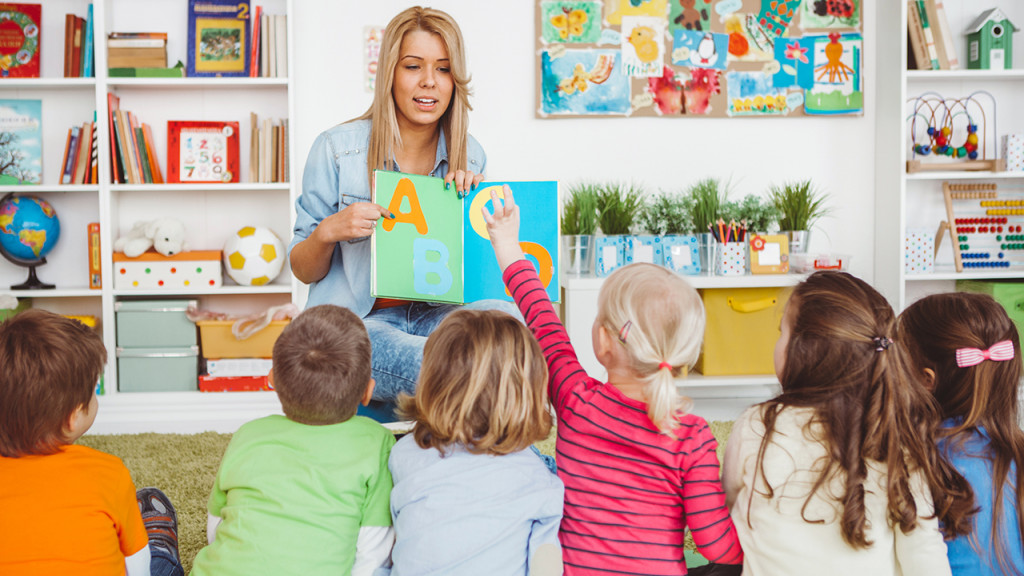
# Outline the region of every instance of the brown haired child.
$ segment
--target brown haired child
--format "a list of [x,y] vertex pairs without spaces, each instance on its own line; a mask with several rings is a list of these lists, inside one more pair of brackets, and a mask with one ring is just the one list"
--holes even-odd
[[177,556],[177,525],[174,509],[160,490],[148,487],[136,492],[128,471],[119,458],[73,443],[90,428],[99,409],[95,389],[106,360],[106,350],[99,336],[83,324],[43,310],[30,309],[0,324],[0,476],[0,571],[4,575],[76,574],[181,575],[183,571]]
[[1024,432],[1020,427],[1019,395],[1022,372],[1021,351],[1017,327],[1000,304],[988,295],[969,293],[949,293],[928,296],[910,305],[899,317],[899,339],[909,351],[913,364],[919,370],[940,406],[944,422],[936,438],[940,449],[971,485],[978,514],[972,520],[970,534],[957,537],[948,543],[948,557],[954,574],[1024,575]]
[[542,353],[528,329],[514,317],[498,311],[462,310],[449,314],[427,340],[416,397],[401,396],[400,412],[415,423],[414,430],[395,445],[389,464],[393,476],[392,509],[396,532],[393,560],[395,571],[404,574],[562,574],[561,559],[557,536],[563,502],[563,484],[530,449],[532,443],[547,437],[551,427],[545,390],[547,370]]
[[308,308],[288,325],[274,345],[271,377],[285,414],[265,417],[244,424],[233,436],[217,473],[208,504],[210,545],[199,552],[194,563],[192,576],[270,574],[369,574],[386,562],[393,540],[388,496],[393,485],[386,465],[395,438],[382,425],[356,414],[357,405],[369,403],[373,390],[370,341],[361,320],[349,310],[329,304]]

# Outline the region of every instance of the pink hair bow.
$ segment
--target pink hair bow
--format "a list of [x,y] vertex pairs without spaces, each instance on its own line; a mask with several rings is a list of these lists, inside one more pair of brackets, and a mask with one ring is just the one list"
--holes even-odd
[[956,350],[956,359],[958,367],[968,367],[976,365],[985,360],[1000,361],[1005,361],[1013,359],[1015,354],[1012,342],[1008,340],[1005,340],[992,345],[988,350],[983,350],[976,348],[961,348]]

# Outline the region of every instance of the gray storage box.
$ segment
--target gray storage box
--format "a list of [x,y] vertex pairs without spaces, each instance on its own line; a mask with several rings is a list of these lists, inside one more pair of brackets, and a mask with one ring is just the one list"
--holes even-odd
[[198,346],[178,348],[117,348],[119,391],[124,392],[191,391],[198,391]]
[[184,315],[189,305],[195,305],[196,300],[140,300],[138,301],[118,301],[115,305],[115,310],[118,348],[145,348],[188,347],[197,345],[197,326]]

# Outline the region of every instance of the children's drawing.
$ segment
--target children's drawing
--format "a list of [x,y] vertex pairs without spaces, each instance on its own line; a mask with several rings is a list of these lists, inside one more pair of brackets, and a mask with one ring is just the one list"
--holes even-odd
[[665,18],[641,17],[624,17],[622,25],[622,42],[621,47],[623,72],[629,77],[648,77],[661,75],[664,50],[664,34],[666,23]]
[[826,36],[812,36],[813,45],[815,82],[805,99],[805,111],[809,114],[839,114],[858,113],[863,111],[863,94],[861,71],[862,37],[859,33],[851,34],[842,34],[834,32]]
[[679,115],[684,113],[684,88],[685,80],[679,77],[671,67],[665,66],[661,77],[648,79],[647,91],[653,96],[655,109],[658,115],[666,116],[671,115]]
[[861,0],[806,0],[803,4],[803,10],[801,16],[801,28],[806,29],[847,28],[859,28],[861,24]]
[[774,37],[784,36],[788,28],[801,3],[801,0],[761,0],[761,8],[758,18],[758,22],[765,31]]
[[726,17],[724,24],[725,29],[729,37],[728,45],[729,61],[737,61],[767,62],[773,60],[774,50],[774,40],[764,29],[753,14],[736,13]]
[[597,43],[601,36],[601,0],[574,0],[572,1],[541,1],[541,12],[542,36],[544,43]]
[[711,113],[710,99],[712,95],[720,93],[720,73],[713,69],[697,69],[691,70],[691,79],[684,85],[685,113],[691,115],[706,115]]
[[674,35],[673,60],[673,65],[725,70],[727,65],[729,36],[724,34],[716,34],[709,32],[700,32],[685,30],[676,30]]
[[669,30],[673,32],[680,30],[703,31],[710,29],[709,22],[711,2],[707,0],[672,0],[670,4],[669,21]]
[[541,55],[542,89],[541,114],[579,115],[626,114],[630,109],[630,91],[629,78],[622,73],[617,50],[571,50],[565,50],[563,56],[554,59],[546,49]]
[[773,76],[773,83],[776,88],[786,88],[796,86],[805,89],[811,89],[814,84],[814,67],[811,60],[814,43],[813,36],[804,38],[779,38],[775,44],[775,57],[780,66],[778,71]]
[[642,16],[658,17],[664,20],[665,16],[668,12],[668,0],[605,0],[606,4],[606,18],[609,24],[615,26],[623,25],[623,17]]
[[728,114],[732,116],[773,116],[785,114],[787,108],[786,91],[774,88],[772,76],[761,72],[738,72],[732,71],[726,73],[727,96],[729,105]]

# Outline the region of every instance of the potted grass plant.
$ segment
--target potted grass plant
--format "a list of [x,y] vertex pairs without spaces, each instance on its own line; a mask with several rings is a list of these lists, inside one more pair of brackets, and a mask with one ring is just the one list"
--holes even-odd
[[598,222],[598,214],[597,201],[599,185],[584,182],[571,185],[562,207],[561,227],[563,251],[563,265],[567,273],[577,275],[585,275],[591,273],[592,249]]
[[705,178],[690,186],[686,194],[691,206],[692,222],[699,241],[701,266],[705,273],[709,274],[713,273],[716,247],[716,241],[711,233],[712,228],[721,216],[722,207],[727,203],[728,185],[723,185],[718,178]]
[[779,224],[781,231],[788,236],[790,251],[794,253],[804,253],[808,250],[810,231],[817,221],[830,212],[830,208],[826,207],[827,194],[821,192],[816,189],[810,179],[801,181],[787,182],[781,185],[772,185],[769,190],[769,200],[781,213]]
[[642,211],[645,199],[645,191],[637,185],[611,182],[601,186],[597,194],[597,207],[602,237],[597,238],[595,249],[595,271],[600,276],[604,276],[625,263],[627,238]]
[[650,234],[661,234],[662,264],[678,273],[689,274],[699,274],[701,270],[698,238],[694,233],[692,206],[689,197],[681,193],[663,191],[649,199],[641,218],[641,224]]
[[721,210],[721,217],[727,222],[741,225],[745,224],[749,233],[765,233],[775,230],[781,217],[781,212],[770,199],[764,199],[755,195],[748,195],[739,201],[731,201],[726,203]]

